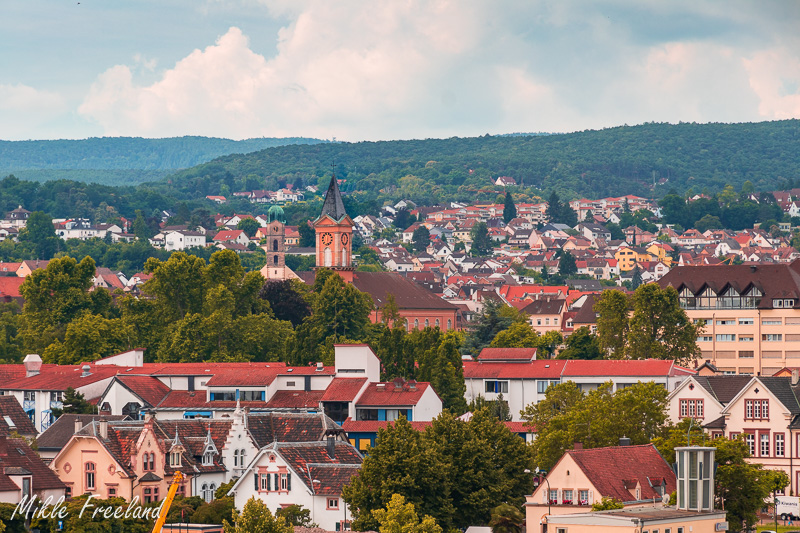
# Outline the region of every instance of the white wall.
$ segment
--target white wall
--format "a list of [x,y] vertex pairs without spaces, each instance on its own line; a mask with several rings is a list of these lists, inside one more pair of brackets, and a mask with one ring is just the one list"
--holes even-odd
[[[335,345],[335,368],[337,377],[367,377],[370,382],[380,382],[380,361],[372,351],[369,346],[363,345]],[[345,372],[345,370],[361,369],[365,372]]]

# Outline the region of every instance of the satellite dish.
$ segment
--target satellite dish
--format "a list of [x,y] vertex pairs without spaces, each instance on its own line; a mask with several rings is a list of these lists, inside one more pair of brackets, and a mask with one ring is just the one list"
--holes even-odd
[[662,501],[663,505],[668,505],[670,500],[670,495],[668,494],[664,494],[662,497]]

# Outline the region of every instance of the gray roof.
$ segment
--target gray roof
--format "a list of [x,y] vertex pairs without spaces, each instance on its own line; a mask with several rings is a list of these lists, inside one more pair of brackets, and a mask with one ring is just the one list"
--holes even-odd
[[326,194],[321,213],[318,219],[326,215],[330,216],[332,218],[337,222],[343,219],[347,214],[345,210],[335,175],[332,176],[330,184]]

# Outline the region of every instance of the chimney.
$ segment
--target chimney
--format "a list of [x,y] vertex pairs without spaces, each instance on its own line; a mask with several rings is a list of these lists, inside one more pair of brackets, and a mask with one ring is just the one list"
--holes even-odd
[[317,362],[316,367],[316,372],[322,372],[324,369],[324,364],[321,362]]
[[335,437],[332,435],[328,435],[327,438],[327,452],[329,456],[331,459],[335,459]]
[[90,365],[86,364],[82,366],[82,372],[81,377],[86,377],[92,374],[91,373],[90,371],[91,369]]
[[408,386],[408,389],[411,391],[416,391],[417,389],[417,383],[416,381],[412,379],[407,382]]
[[42,364],[42,358],[37,354],[28,354],[24,360],[24,365],[26,372],[26,377],[30,377],[38,375],[40,372]]
[[792,370],[791,379],[791,383],[793,386],[797,385],[800,380],[800,372],[797,368]]
[[624,436],[619,439],[619,446],[630,446],[631,444],[631,439]]
[[103,417],[98,423],[98,428],[99,436],[104,440],[108,440],[108,421]]
[[78,433],[84,426],[84,425],[80,417],[76,417],[74,421],[74,433]]
[[576,450],[581,450],[583,449],[583,445],[582,442],[577,442],[577,441],[573,443],[573,449]]

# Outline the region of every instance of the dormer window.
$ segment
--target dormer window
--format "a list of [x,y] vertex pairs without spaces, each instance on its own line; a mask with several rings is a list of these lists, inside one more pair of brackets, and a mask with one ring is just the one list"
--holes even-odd
[[213,465],[213,461],[214,453],[211,451],[207,451],[203,454],[202,463],[205,466],[209,466]]
[[179,452],[171,452],[169,456],[170,458],[170,466],[175,467],[180,467],[181,465],[181,453]]

